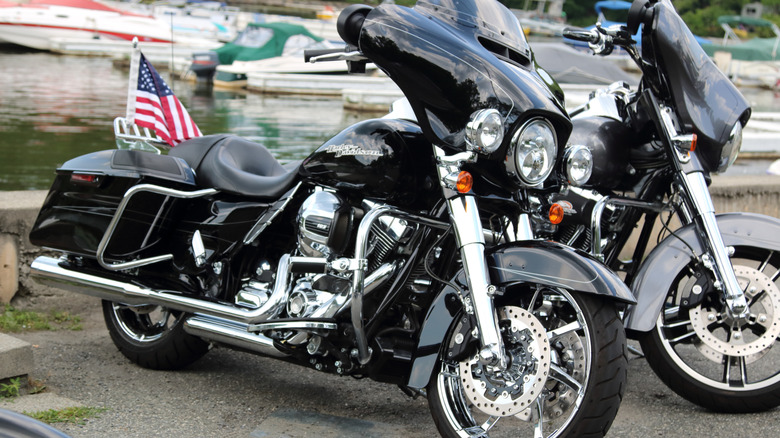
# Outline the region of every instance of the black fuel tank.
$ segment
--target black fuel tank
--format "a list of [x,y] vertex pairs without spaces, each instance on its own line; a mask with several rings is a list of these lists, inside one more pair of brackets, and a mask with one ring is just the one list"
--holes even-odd
[[422,156],[432,156],[431,146],[426,141],[419,126],[411,122],[395,119],[372,119],[355,124],[341,132],[321,146],[304,161],[301,170],[302,176],[316,184],[334,188],[340,190],[358,192],[364,197],[390,201],[409,201],[423,182],[425,163],[416,158]]

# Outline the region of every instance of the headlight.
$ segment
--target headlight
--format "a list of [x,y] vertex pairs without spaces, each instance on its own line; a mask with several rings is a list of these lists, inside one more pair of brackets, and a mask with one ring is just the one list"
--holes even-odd
[[466,131],[465,136],[469,150],[473,150],[485,154],[489,154],[497,150],[503,139],[504,128],[502,119],[500,113],[494,109],[482,109],[472,114],[471,118],[466,127]]
[[580,187],[587,183],[592,175],[593,167],[593,158],[592,153],[589,148],[583,145],[575,145],[570,147],[566,150],[564,159],[567,178],[569,183],[576,187]]
[[741,147],[742,141],[742,125],[738,120],[731,132],[728,140],[721,150],[721,155],[716,172],[724,172],[727,168],[733,164],[737,157]]
[[511,141],[507,161],[507,170],[526,184],[532,186],[537,185],[546,179],[550,174],[553,168],[557,154],[557,145],[556,136],[551,124],[546,119],[536,118],[528,121],[516,132]]

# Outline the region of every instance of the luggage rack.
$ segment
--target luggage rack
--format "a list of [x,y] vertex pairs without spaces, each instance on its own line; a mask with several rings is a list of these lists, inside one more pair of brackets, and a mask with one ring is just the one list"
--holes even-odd
[[123,117],[118,117],[114,119],[114,133],[117,140],[122,140],[129,143],[128,148],[133,149],[150,150],[160,155],[160,148],[168,150],[171,146],[162,139],[147,128],[141,128],[137,125],[133,123],[128,123],[127,119]]
[[217,189],[204,189],[190,192],[177,190],[150,184],[142,184],[131,187],[127,191],[118,205],[116,211],[109,224],[96,250],[96,257],[99,264],[104,268],[113,271],[130,269],[150,264],[172,259],[174,254],[165,254],[126,262],[110,263],[104,259],[104,253],[110,242],[123,213],[131,198],[136,194],[142,192],[147,192],[159,194],[165,196],[165,199],[157,213],[141,246],[145,245],[158,221],[163,217],[167,202],[171,197],[176,198],[188,199],[206,196],[217,193]]

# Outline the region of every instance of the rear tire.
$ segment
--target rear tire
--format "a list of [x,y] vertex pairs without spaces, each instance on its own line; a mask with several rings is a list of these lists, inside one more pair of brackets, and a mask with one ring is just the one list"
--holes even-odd
[[[511,304],[497,306],[505,347],[512,360],[510,368],[501,375],[492,372],[489,367],[480,365],[474,354],[455,360],[449,358],[464,342],[464,335],[473,331],[468,318],[461,316],[450,329],[428,388],[428,401],[433,418],[441,435],[447,437],[485,436],[602,437],[608,431],[617,413],[624,392],[627,375],[627,354],[625,332],[614,303],[595,296],[573,295],[562,289],[540,288],[537,300],[533,304],[516,300]],[[535,355],[535,351],[544,351],[547,355]],[[551,337],[549,332],[558,329]]]
[[202,357],[209,350],[209,344],[201,339],[186,333],[183,328],[184,314],[153,305],[141,306],[131,306],[103,300],[102,304],[104,317],[111,338],[121,353],[133,362],[143,367],[158,370],[172,370],[184,368]]

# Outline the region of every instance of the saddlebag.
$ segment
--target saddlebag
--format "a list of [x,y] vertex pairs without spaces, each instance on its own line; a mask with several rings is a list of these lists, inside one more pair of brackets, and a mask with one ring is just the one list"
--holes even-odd
[[[108,150],[88,154],[68,161],[59,169],[30,234],[30,241],[35,245],[68,253],[94,258],[118,208],[128,190],[142,183],[190,193],[196,189],[193,171],[183,159],[170,156],[132,150]],[[162,252],[158,245],[178,213],[176,206],[181,200],[174,196],[142,190],[137,192],[126,203],[125,207],[112,230],[113,236],[105,247],[102,255],[108,260],[125,260],[145,257]]]

